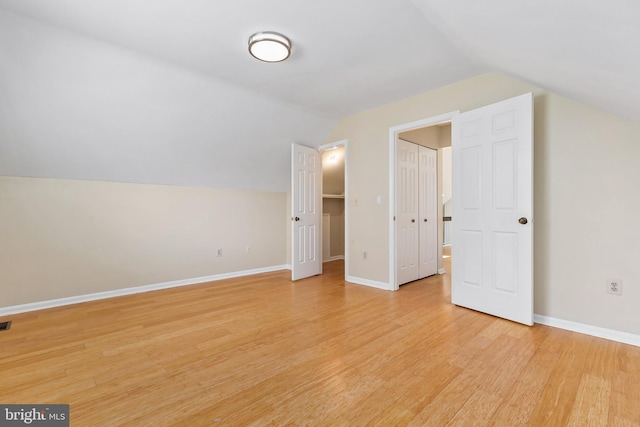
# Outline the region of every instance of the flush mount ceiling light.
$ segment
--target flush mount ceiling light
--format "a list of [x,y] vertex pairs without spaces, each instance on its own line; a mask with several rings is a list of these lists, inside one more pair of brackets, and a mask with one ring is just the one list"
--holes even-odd
[[290,56],[291,48],[291,43],[289,39],[283,35],[275,32],[266,31],[253,34],[249,39],[249,51],[252,56],[259,60],[266,62],[280,62],[285,60]]

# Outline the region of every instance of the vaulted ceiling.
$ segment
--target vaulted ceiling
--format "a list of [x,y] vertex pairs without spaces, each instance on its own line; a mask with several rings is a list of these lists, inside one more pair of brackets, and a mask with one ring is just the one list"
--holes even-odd
[[[205,0],[0,0],[0,175],[45,177],[286,191],[289,186],[289,149],[291,141],[317,147],[341,117],[487,72],[504,73],[632,120],[640,120],[640,55],[640,27],[635,22],[640,13],[640,3],[630,0],[593,1],[521,0],[489,0],[478,2],[459,0],[269,0],[211,1]],[[284,63],[268,64],[257,61],[246,52],[249,35],[263,30],[280,31],[292,39],[292,57]]]

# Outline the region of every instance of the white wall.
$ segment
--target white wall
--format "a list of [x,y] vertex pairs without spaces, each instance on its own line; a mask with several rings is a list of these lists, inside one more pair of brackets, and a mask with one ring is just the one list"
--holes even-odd
[[[388,136],[391,127],[457,110],[465,111],[528,92],[534,92],[534,127],[535,279],[535,312],[542,315],[640,335],[640,251],[640,222],[635,220],[640,209],[640,193],[636,188],[640,178],[640,145],[638,141],[640,125],[542,90],[526,83],[496,74],[486,74],[410,98],[345,118],[334,129],[326,141],[349,139],[350,164],[349,171],[350,217],[347,225],[350,237],[349,275],[374,282],[386,283],[388,279],[389,240],[389,208],[387,199],[381,206],[375,203],[375,194],[388,194],[389,177]],[[624,295],[620,297],[604,293],[606,278],[624,279]],[[355,255],[363,251],[369,252],[367,261]]]
[[[28,178],[0,177],[0,308],[55,299],[233,272],[279,266],[286,264],[286,193],[100,182]],[[217,257],[217,249],[222,249],[223,257]],[[251,245],[251,252],[246,252],[246,245]]]

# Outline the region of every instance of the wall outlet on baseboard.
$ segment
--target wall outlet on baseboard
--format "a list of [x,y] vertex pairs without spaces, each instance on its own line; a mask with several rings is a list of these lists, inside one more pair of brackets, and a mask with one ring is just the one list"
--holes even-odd
[[622,295],[623,287],[623,283],[621,279],[608,279],[606,283],[606,292],[610,294],[621,296]]

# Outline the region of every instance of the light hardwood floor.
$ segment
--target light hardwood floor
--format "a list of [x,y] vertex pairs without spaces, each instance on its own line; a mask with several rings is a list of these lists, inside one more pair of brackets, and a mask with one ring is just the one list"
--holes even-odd
[[285,271],[75,305],[2,318],[13,321],[10,331],[0,332],[0,403],[70,403],[72,426],[206,426],[325,425],[432,426],[456,425],[533,426],[640,426],[640,348],[544,326],[527,327],[451,305],[448,275],[438,276],[405,285],[395,293],[344,283],[342,261],[325,264],[325,275],[291,283]]

